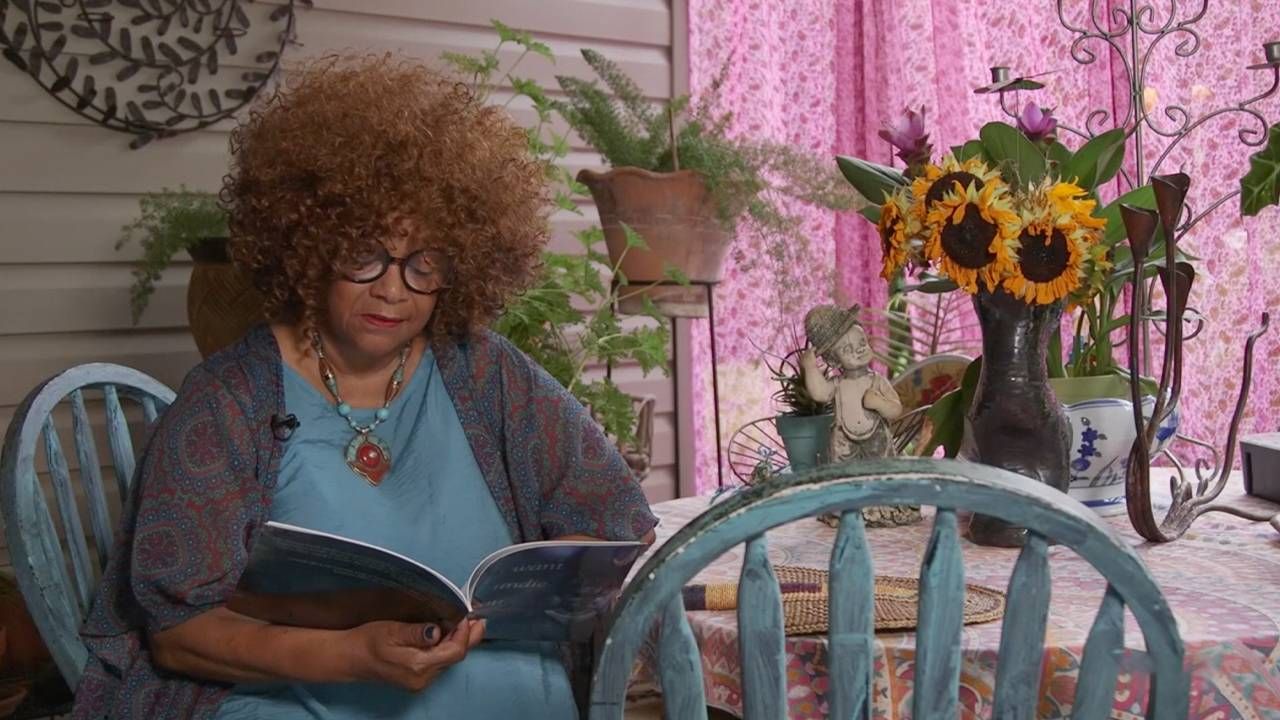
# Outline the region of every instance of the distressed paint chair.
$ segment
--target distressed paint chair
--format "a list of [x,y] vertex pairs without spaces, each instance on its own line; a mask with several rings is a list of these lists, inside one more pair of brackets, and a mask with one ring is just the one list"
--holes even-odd
[[[114,527],[110,514],[85,391],[100,394],[105,417],[105,431],[120,498],[125,498],[133,478],[135,459],[123,401],[139,403],[143,420],[149,427],[175,397],[174,391],[142,372],[114,364],[97,363],[75,366],[45,381],[28,394],[12,418],[0,457],[0,503],[11,560],[21,594],[67,686],[75,690],[88,656],[78,632],[90,602],[95,583],[110,554]],[[56,407],[65,401],[70,405],[79,483],[74,483],[52,416]],[[59,538],[36,467],[37,447],[43,447],[50,483],[61,522],[63,541]],[[93,543],[91,555],[76,495],[88,512]]]
[[656,617],[660,619],[658,669],[668,719],[706,718],[702,663],[683,609],[680,589],[710,562],[741,543],[746,543],[739,588],[738,613],[744,713],[747,720],[779,720],[787,716],[783,615],[779,586],[767,557],[765,531],[791,521],[832,511],[842,515],[830,561],[829,698],[831,719],[870,719],[874,649],[873,566],[859,507],[910,503],[938,508],[920,573],[921,588],[912,716],[932,720],[958,718],[964,573],[956,510],[977,510],[1033,530],[1013,569],[1001,634],[993,714],[997,720],[1035,718],[1050,591],[1049,543],[1065,545],[1094,566],[1109,584],[1087,640],[1072,716],[1081,719],[1109,718],[1124,645],[1124,610],[1131,610],[1145,639],[1146,651],[1132,651],[1125,671],[1147,671],[1152,678],[1147,718],[1175,720],[1187,717],[1189,681],[1183,670],[1183,646],[1172,615],[1158,587],[1135,552],[1083,505],[1041,484],[1004,470],[959,461],[924,459],[899,459],[822,468],[795,476],[784,475],[748,489],[709,509],[665,543],[636,575],[617,605],[592,683],[591,720],[621,719],[632,664]]

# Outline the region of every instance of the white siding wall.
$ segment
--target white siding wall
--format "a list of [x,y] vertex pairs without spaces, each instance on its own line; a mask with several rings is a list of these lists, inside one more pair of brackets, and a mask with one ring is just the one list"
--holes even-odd
[[[114,249],[119,229],[136,214],[138,194],[179,185],[216,191],[227,166],[228,123],[130,151],[127,136],[93,125],[59,104],[13,66],[0,63],[0,427],[6,427],[19,401],[40,380],[68,366],[91,361],[110,361],[138,368],[175,387],[199,357],[186,329],[185,294],[190,268],[184,257],[166,273],[138,327],[131,325],[129,307],[130,263],[138,257],[138,248]],[[581,46],[595,47],[620,63],[651,97],[669,97],[685,70],[673,73],[673,11],[669,0],[317,0],[315,9],[299,12],[298,34],[303,46],[287,49],[286,60],[341,50],[398,51],[432,61],[446,50],[475,53],[497,43],[488,24],[490,17],[533,32],[551,45],[558,59],[554,66],[539,58],[527,59],[520,72],[552,87],[554,73],[589,74],[577,51]],[[637,368],[621,368],[615,374],[629,391],[658,396],[654,468],[645,488],[652,501],[674,496],[677,485],[673,381],[659,375],[641,380]],[[596,218],[588,206],[586,220],[567,213],[556,216],[554,248],[576,247],[568,234]],[[568,162],[574,168],[599,165],[598,157],[577,141]],[[531,114],[513,102],[514,114],[526,121]]]

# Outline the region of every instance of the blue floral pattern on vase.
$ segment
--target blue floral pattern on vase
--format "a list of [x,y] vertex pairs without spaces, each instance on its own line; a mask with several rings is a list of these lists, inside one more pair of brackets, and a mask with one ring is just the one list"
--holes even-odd
[[[1102,514],[1124,513],[1125,477],[1129,453],[1136,436],[1131,401],[1112,398],[1099,398],[1065,405],[1073,436],[1072,447],[1076,449],[1070,464],[1071,478],[1069,494]],[[1180,411],[1176,408],[1157,428],[1155,446],[1151,453],[1153,457],[1168,446],[1176,433],[1180,418]],[[1144,417],[1149,419],[1154,408],[1154,397],[1146,395],[1143,399]]]

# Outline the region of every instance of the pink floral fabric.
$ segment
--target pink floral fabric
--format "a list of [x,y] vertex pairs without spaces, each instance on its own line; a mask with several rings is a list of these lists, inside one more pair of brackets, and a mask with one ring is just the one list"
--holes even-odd
[[[1128,92],[1123,63],[1100,40],[1079,43],[1076,56],[1091,52],[1099,59],[1083,67],[1072,59],[1073,33],[1064,27],[1052,2],[1031,6],[952,0],[798,0],[782,3],[765,0],[689,0],[690,82],[694,93],[707,88],[723,67],[727,69],[718,104],[736,115],[734,129],[822,152],[850,154],[890,165],[893,150],[876,135],[884,119],[906,107],[925,108],[936,155],[974,135],[985,122],[1004,118],[995,95],[975,95],[971,89],[989,81],[991,65],[1010,65],[1014,74],[1042,74],[1045,90],[1009,97],[1012,111],[1031,99],[1052,109],[1065,125],[1101,131],[1127,121]],[[880,251],[872,229],[862,218],[808,210],[809,262],[791,269],[741,262],[743,257],[766,257],[768,249],[750,237],[739,237],[723,283],[716,290],[722,444],[745,422],[775,413],[769,398],[775,386],[760,362],[761,350],[785,350],[786,324],[798,322],[805,309],[779,303],[771,291],[779,282],[806,289],[810,305],[834,300],[883,307],[887,289],[878,276]],[[1232,199],[1193,230],[1184,247],[1200,259],[1191,304],[1207,317],[1203,335],[1187,344],[1183,416],[1185,433],[1221,444],[1234,406],[1244,339],[1265,309],[1280,307],[1280,283],[1272,278],[1280,260],[1280,209],[1271,208],[1256,218],[1242,219]],[[1166,39],[1151,52],[1143,103],[1157,129],[1166,133],[1182,121],[1173,106],[1185,107],[1192,119],[1256,95],[1270,86],[1270,75],[1244,67],[1261,60],[1261,42],[1280,38],[1280,9],[1268,0],[1211,1],[1196,27],[1203,40],[1193,58],[1176,57],[1176,48],[1192,39],[1183,32]],[[1238,132],[1259,132],[1257,119],[1231,112],[1206,123],[1155,165],[1170,140],[1148,129],[1143,140],[1144,173],[1185,171],[1194,178],[1189,201],[1197,214],[1237,185],[1255,148],[1242,145]],[[716,478],[710,359],[705,326],[694,327],[695,405],[698,488],[713,488]],[[1242,433],[1274,430],[1280,422],[1280,368],[1264,361],[1280,348],[1280,329],[1258,343],[1253,389]],[[1116,18],[1109,10],[1128,7],[1128,0],[1064,0],[1063,20],[1074,27],[1090,26],[1089,6],[1102,28]],[[1143,2],[1154,6],[1144,25],[1164,25],[1171,4]],[[1254,105],[1269,121],[1280,121],[1280,97]],[[1184,22],[1199,10],[1200,3],[1184,3],[1175,22]],[[1060,135],[1073,148],[1082,141],[1063,131]],[[1121,189],[1107,188],[1108,200]]]

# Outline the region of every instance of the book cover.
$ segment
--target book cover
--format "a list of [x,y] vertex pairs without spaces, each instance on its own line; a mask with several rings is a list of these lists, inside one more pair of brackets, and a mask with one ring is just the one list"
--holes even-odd
[[449,629],[468,614],[486,619],[486,640],[586,641],[615,598],[630,569],[645,547],[639,542],[547,541],[510,546],[496,551],[479,563],[463,589],[427,566],[389,550],[344,537],[269,521],[255,540],[245,572],[227,606],[235,612],[278,624],[342,630],[372,621],[437,622]]

